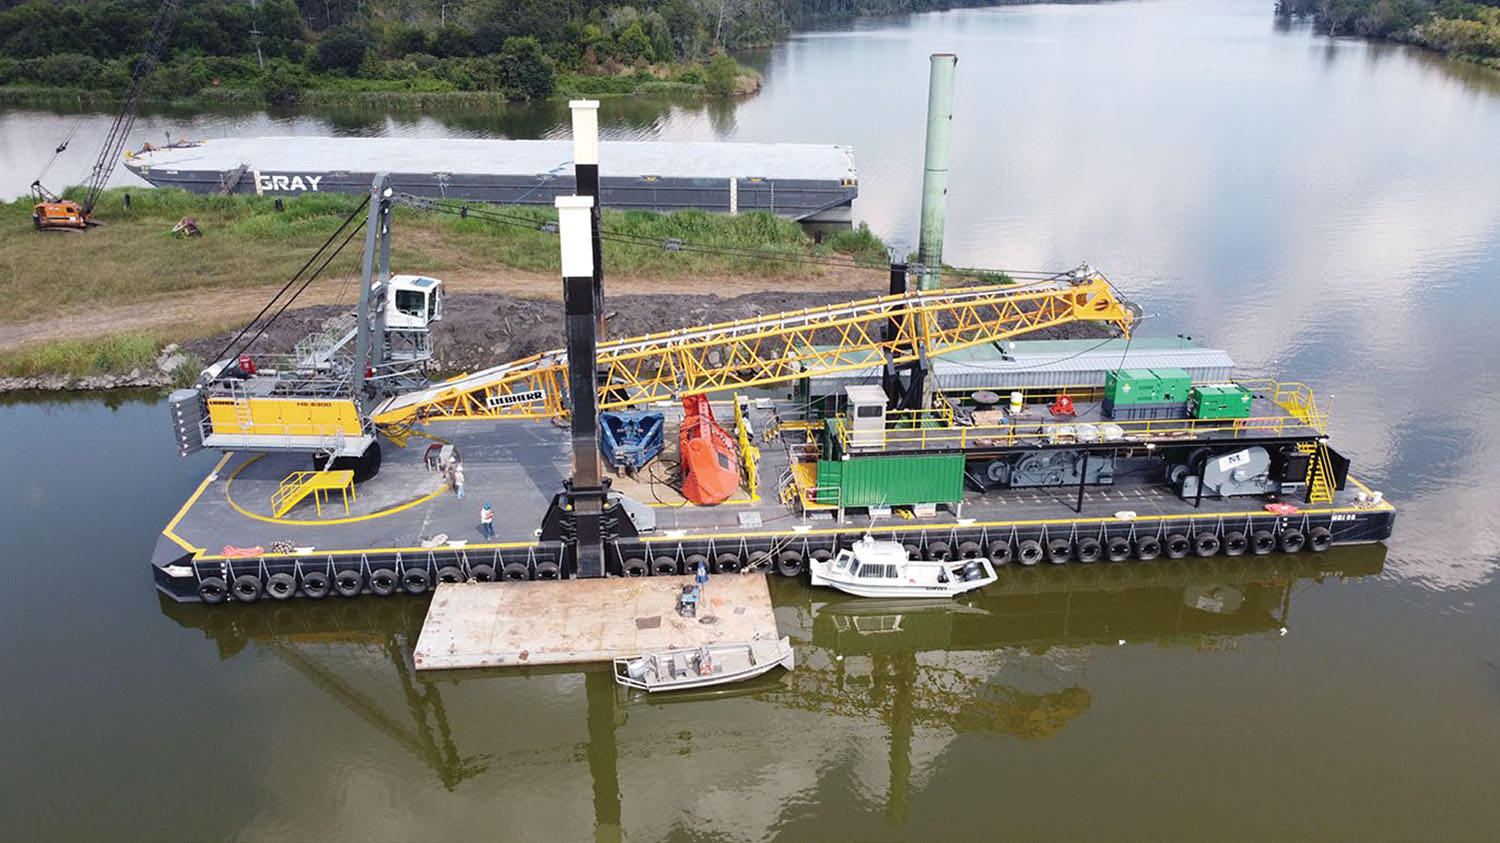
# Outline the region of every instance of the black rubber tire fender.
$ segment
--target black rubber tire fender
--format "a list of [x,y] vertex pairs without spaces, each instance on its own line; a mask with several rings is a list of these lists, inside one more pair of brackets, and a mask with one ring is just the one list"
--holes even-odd
[[1309,529],[1307,536],[1307,545],[1308,549],[1314,552],[1323,552],[1328,550],[1332,544],[1332,535],[1330,529],[1320,526]]
[[335,572],[333,579],[335,592],[342,597],[355,597],[362,592],[364,585],[364,578],[358,570],[346,569]]
[[426,592],[431,587],[431,575],[426,567],[411,567],[404,569],[401,581],[402,588],[409,594],[418,595]]
[[621,563],[621,570],[624,577],[631,578],[638,578],[648,576],[650,571],[649,567],[645,559],[637,556],[630,556],[623,559]]
[[1280,532],[1278,539],[1278,546],[1283,553],[1295,553],[1301,551],[1306,543],[1306,537],[1299,528],[1288,528]]
[[1071,554],[1072,544],[1067,538],[1054,538],[1047,542],[1047,560],[1054,564],[1062,564],[1067,562]]
[[437,583],[458,583],[466,581],[467,578],[460,567],[452,565],[449,565],[438,568],[436,578]]
[[809,556],[812,559],[821,562],[827,561],[833,557],[834,553],[832,550],[825,548],[816,548],[810,551]]
[[677,560],[672,556],[661,555],[653,558],[652,563],[652,571],[654,575],[661,576],[669,576],[678,574],[679,572]]
[[489,563],[479,563],[470,566],[469,571],[469,578],[477,582],[491,582],[495,580],[495,570]]
[[197,586],[197,593],[201,601],[207,604],[214,605],[224,602],[229,596],[228,585],[221,577],[211,576],[200,579]]
[[793,549],[781,551],[777,558],[776,567],[777,574],[787,577],[797,577],[801,575],[806,567],[804,558],[801,552]]
[[303,572],[301,578],[301,587],[303,595],[312,599],[323,599],[331,592],[333,583],[327,571],[314,569]]
[[1166,536],[1163,545],[1163,552],[1168,559],[1183,559],[1192,551],[1192,543],[1186,535],[1179,533],[1171,533]]
[[369,573],[367,586],[370,592],[378,596],[386,597],[395,593],[400,586],[400,579],[394,570],[389,568],[376,568]]
[[695,575],[698,567],[700,563],[704,565],[706,570],[712,571],[713,567],[709,559],[705,554],[699,553],[689,553],[684,558],[684,563],[682,572],[686,575]]
[[1092,563],[1098,560],[1103,552],[1103,546],[1099,539],[1093,536],[1084,536],[1077,539],[1075,543],[1075,552],[1077,560],[1083,563]]
[[1215,533],[1207,532],[1200,532],[1193,539],[1193,552],[1197,557],[1205,558],[1214,556],[1220,551],[1221,541]]
[[561,568],[557,561],[551,558],[538,558],[535,563],[535,575],[537,580],[556,580],[560,579],[562,575]]
[[995,541],[990,544],[988,548],[989,559],[993,566],[998,567],[1006,565],[1011,562],[1015,551],[1009,541]]
[[283,572],[277,572],[269,575],[265,583],[264,592],[266,596],[279,601],[289,599],[295,595],[297,588],[297,580],[294,574]]
[[243,602],[253,602],[259,599],[263,593],[263,585],[258,575],[241,575],[234,578],[232,585],[232,592],[234,599]]
[[748,553],[746,568],[752,571],[766,571],[770,566],[770,553],[763,550],[753,550]]
[[1107,539],[1105,554],[1106,559],[1111,562],[1123,562],[1131,556],[1131,542],[1124,536],[1114,536]]
[[1256,555],[1267,555],[1277,548],[1277,540],[1275,534],[1268,530],[1258,529],[1252,532],[1250,539],[1250,551]]
[[1134,553],[1136,558],[1143,561],[1149,561],[1157,559],[1162,553],[1162,542],[1155,534],[1145,534],[1137,537],[1134,541]]
[[501,577],[504,581],[511,582],[515,582],[526,581],[530,579],[530,570],[527,563],[519,561],[506,562],[502,567],[501,572]]
[[1244,555],[1249,548],[1249,540],[1242,531],[1234,530],[1224,533],[1222,544],[1222,550],[1225,556],[1236,557]]
[[741,569],[743,564],[740,555],[733,553],[721,553],[716,556],[713,573],[733,573],[737,572]]
[[913,542],[903,542],[903,548],[907,555],[908,559],[917,560],[923,558],[919,545]]
[[947,541],[941,540],[927,542],[925,550],[925,558],[929,560],[938,561],[946,561],[952,557],[952,550],[951,546]]
[[1024,539],[1017,544],[1016,559],[1023,566],[1030,567],[1039,563],[1045,557],[1045,552],[1040,542],[1035,539]]

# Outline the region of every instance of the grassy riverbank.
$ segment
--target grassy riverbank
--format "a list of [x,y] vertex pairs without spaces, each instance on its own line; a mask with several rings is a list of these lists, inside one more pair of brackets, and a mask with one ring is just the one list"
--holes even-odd
[[[130,209],[124,208],[124,189],[106,192],[95,214],[108,224],[82,233],[32,232],[30,200],[20,199],[0,206],[0,294],[8,304],[0,316],[0,376],[123,373],[151,362],[161,345],[211,335],[248,320],[339,226],[358,203],[357,197],[318,193],[285,200],[282,212],[268,196],[198,196],[176,190],[130,190]],[[620,292],[736,294],[767,289],[856,289],[880,286],[880,273],[770,258],[853,257],[876,262],[885,260],[885,245],[866,229],[844,232],[814,244],[799,224],[762,213],[726,216],[690,210],[671,214],[605,211],[604,230],[647,240],[648,246],[606,241],[604,256],[609,288]],[[395,216],[392,266],[396,271],[427,273],[443,278],[455,292],[500,292],[525,297],[556,298],[559,294],[557,236],[539,229],[556,214],[544,208],[507,208],[503,213],[527,224],[507,224],[399,207]],[[363,238],[355,237],[297,302],[301,304],[351,304]],[[670,238],[742,254],[670,251],[660,245]],[[184,216],[192,216],[205,233],[202,238],[182,238],[170,230]]]

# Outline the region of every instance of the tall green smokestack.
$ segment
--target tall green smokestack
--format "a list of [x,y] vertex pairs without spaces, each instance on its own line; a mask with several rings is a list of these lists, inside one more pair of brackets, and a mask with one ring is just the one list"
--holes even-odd
[[930,77],[918,261],[924,268],[919,285],[920,290],[936,289],[940,284],[947,187],[949,175],[949,160],[954,81],[957,56],[951,53],[936,53],[931,56]]

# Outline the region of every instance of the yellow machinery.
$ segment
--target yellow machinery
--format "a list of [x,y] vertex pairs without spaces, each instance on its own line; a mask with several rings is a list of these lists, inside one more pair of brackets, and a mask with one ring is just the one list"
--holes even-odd
[[[1100,273],[1089,272],[1031,284],[983,286],[901,294],[601,343],[597,355],[601,385],[599,409],[615,409],[694,394],[784,383],[812,375],[866,368],[873,355],[897,365],[1070,322],[1097,321],[1112,324],[1128,336],[1135,314]],[[543,419],[564,416],[568,366],[565,351],[555,350],[385,400],[370,415],[377,424],[395,427],[421,420],[506,419]]]

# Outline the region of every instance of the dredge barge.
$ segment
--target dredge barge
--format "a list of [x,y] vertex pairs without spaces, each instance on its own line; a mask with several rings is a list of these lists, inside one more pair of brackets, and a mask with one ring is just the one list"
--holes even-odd
[[[583,196],[557,198],[567,347],[433,384],[427,383],[431,322],[443,317],[440,280],[390,273],[391,208],[401,197],[384,175],[369,190],[363,280],[353,319],[306,339],[284,357],[230,353],[169,401],[182,453],[218,449],[225,454],[161,533],[152,562],[157,587],[175,600],[219,602],[427,592],[441,582],[681,575],[703,565],[717,573],[760,569],[794,577],[867,536],[900,543],[914,559],[987,558],[993,566],[1173,560],[1307,552],[1384,540],[1392,533],[1394,506],[1355,479],[1328,437],[1328,415],[1304,384],[1226,373],[1221,355],[1147,342],[1131,349],[1137,310],[1088,266],[1019,283],[911,290],[905,265],[891,265],[888,296],[637,337],[601,340],[603,292],[599,242],[597,150],[580,134],[576,179]],[[1018,381],[1016,339],[1036,331],[1091,322],[1124,344],[1113,369],[1065,367],[1063,358],[1035,362]],[[974,362],[975,381],[949,389],[930,361],[989,349],[998,358],[993,372]],[[710,501],[682,475],[737,472],[740,487]],[[688,414],[714,446],[680,452],[673,446]],[[630,456],[618,477],[606,477],[600,441]]]
[[[291,137],[217,138],[143,149],[126,156],[125,167],[154,186],[180,188],[193,192],[286,195],[323,192],[364,194],[376,172],[389,172],[396,190],[424,198],[551,207],[556,197],[577,192],[569,141],[527,140]],[[624,210],[638,209],[665,212],[692,208],[722,213],[762,211],[809,223],[848,223],[859,186],[850,147],[836,145],[618,141],[599,144],[612,173],[599,181],[601,205]]]

